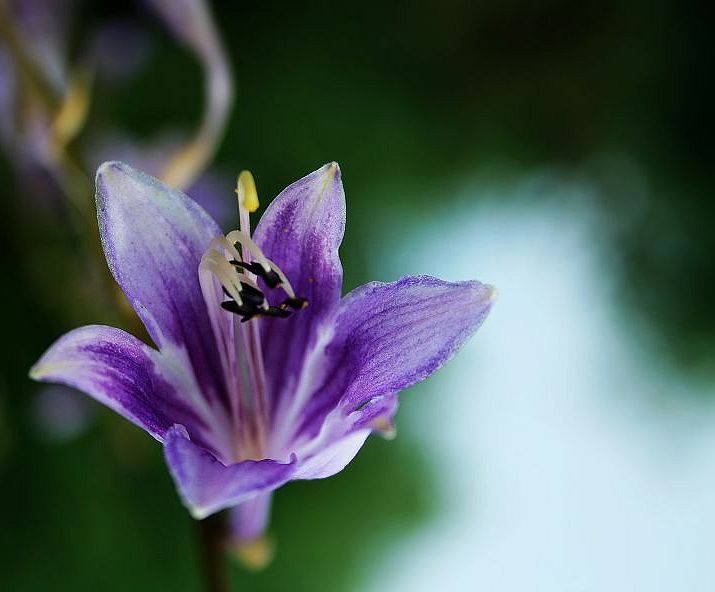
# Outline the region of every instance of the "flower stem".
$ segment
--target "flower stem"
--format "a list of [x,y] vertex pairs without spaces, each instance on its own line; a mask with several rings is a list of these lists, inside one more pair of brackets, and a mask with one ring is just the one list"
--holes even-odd
[[198,535],[200,546],[200,550],[207,592],[229,592],[228,574],[225,561],[225,522],[223,514],[219,513],[198,522]]

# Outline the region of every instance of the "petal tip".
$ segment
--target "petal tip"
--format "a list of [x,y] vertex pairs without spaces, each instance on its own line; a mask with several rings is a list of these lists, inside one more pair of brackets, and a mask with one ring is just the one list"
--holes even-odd
[[44,375],[43,368],[42,364],[38,361],[37,363],[32,366],[29,370],[28,375],[29,378],[36,381],[41,381]]
[[52,355],[53,351],[53,347],[50,347],[31,367],[28,373],[28,377],[32,380],[40,382],[47,381],[53,370],[57,370],[58,368],[57,360],[53,360]]
[[120,161],[112,160],[114,161],[106,161],[99,166],[96,173],[96,180],[99,181],[113,174],[118,173],[124,173],[130,167],[124,163]]
[[122,178],[130,175],[133,170],[129,165],[119,161],[106,161],[99,166],[95,176],[96,198],[98,207],[106,200],[108,195],[119,190],[123,183]]
[[187,440],[191,440],[188,431],[184,425],[180,424],[173,424],[167,431],[166,437],[173,436],[177,436],[183,438]]
[[193,519],[198,520],[203,520],[207,518],[215,512],[215,510],[194,506],[189,503],[185,501],[185,505],[190,514]]
[[336,161],[332,161],[325,164],[323,168],[324,173],[323,174],[326,181],[327,182],[333,179],[340,180],[341,176],[341,170],[339,165]]
[[457,282],[458,285],[468,288],[474,303],[476,303],[482,306],[490,307],[496,300],[499,294],[497,288],[492,285],[481,282],[477,280],[470,280],[462,282]]

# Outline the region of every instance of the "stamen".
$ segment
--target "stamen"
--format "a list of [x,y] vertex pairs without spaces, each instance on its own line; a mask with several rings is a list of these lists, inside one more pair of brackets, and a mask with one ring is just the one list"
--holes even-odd
[[296,298],[296,295],[289,281],[285,275],[282,271],[276,264],[269,260],[267,260],[271,266],[271,270],[277,274],[280,279],[279,285],[286,293],[290,298]]
[[[240,231],[235,230],[226,234],[226,238],[230,243],[239,244],[248,251],[257,264],[259,264],[263,271],[259,273],[259,269],[253,262],[240,264],[244,268],[248,269],[263,279],[272,288],[280,286],[290,298],[296,298],[296,295],[288,279],[279,267],[265,256],[253,240],[246,234]],[[273,274],[278,276],[279,281],[277,283]],[[236,257],[237,261],[245,260],[245,258],[241,258]],[[254,266],[249,269],[249,265]]]
[[228,292],[228,295],[236,301],[239,305],[243,302],[240,294],[241,290],[239,276],[236,274],[234,269],[223,256],[213,249],[209,249],[203,256],[200,265],[200,270],[203,269],[212,273],[221,284],[224,290]]
[[[286,318],[292,314],[289,309],[300,310],[308,305],[307,299],[296,296],[289,282],[281,270],[266,257],[252,239],[240,231],[234,231],[225,236],[213,239],[201,260],[200,269],[212,273],[220,283],[224,294],[233,300],[220,303],[223,309],[241,316],[241,322],[246,322],[257,316],[264,316],[278,318]],[[252,273],[261,278],[269,288],[281,287],[288,297],[277,306],[270,305],[261,289],[245,271]],[[239,245],[254,257],[254,261],[245,262],[236,245]],[[227,260],[225,253],[234,258]]]
[[229,300],[221,303],[221,307],[225,310],[237,314],[242,317],[242,322],[249,320],[257,314],[259,309],[252,305],[248,304],[239,304],[233,300]]
[[228,251],[230,255],[240,257],[239,252],[224,236],[213,240],[209,248],[202,258],[200,268],[212,273],[221,283],[223,291],[232,301],[221,304],[224,309],[241,315],[243,322],[259,314],[267,312],[270,307],[263,293],[251,278],[243,273],[233,265],[219,249],[224,252]]
[[262,306],[265,301],[265,297],[263,293],[259,290],[251,286],[247,283],[241,280],[241,294],[244,301],[255,306]]
[[[220,304],[223,309],[241,316],[241,322],[245,322],[257,316],[280,318],[289,317],[293,311],[305,308],[309,302],[305,299],[297,297],[289,281],[281,269],[264,255],[260,248],[251,238],[248,214],[258,208],[258,200],[254,180],[249,171],[243,171],[238,178],[236,191],[241,215],[241,229],[230,232],[224,237],[218,237],[212,240],[201,261],[200,270],[213,274],[220,283],[224,294],[231,299]],[[254,280],[255,276],[261,278],[269,288],[274,289],[280,287],[287,296],[278,306],[270,305],[265,295]]]
[[224,250],[228,252],[233,258],[240,260],[241,256],[240,254],[232,242],[231,242],[224,236],[213,238],[206,251],[211,250],[216,251],[220,253]]
[[[237,243],[250,254],[252,259],[259,263],[263,269],[267,272],[271,270],[270,262],[265,256],[253,240],[245,233],[238,230],[230,231],[226,236],[226,240],[230,243],[235,245]],[[246,260],[246,257],[234,257],[238,260]]]
[[[239,273],[241,273],[240,278],[241,283],[247,286],[252,289],[262,293],[256,282],[247,275],[235,270]],[[230,264],[233,265],[233,263],[229,261]]]
[[271,288],[275,288],[281,285],[281,280],[279,275],[273,270],[266,271],[260,264],[254,262],[248,263],[241,261],[231,261],[231,264],[235,266],[240,267],[249,271],[262,278],[267,285]]
[[270,306],[267,311],[260,313],[269,317],[285,318],[289,317],[292,313],[280,307]]
[[237,314],[242,317],[240,321],[244,323],[255,317],[262,316],[280,318],[287,318],[293,313],[280,307],[270,306],[266,309],[258,308],[248,303],[238,304],[233,300],[221,302],[221,307],[225,310]]
[[304,298],[287,298],[281,303],[280,307],[285,309],[287,307],[293,308],[295,310],[300,310],[306,308],[308,304],[308,300]]

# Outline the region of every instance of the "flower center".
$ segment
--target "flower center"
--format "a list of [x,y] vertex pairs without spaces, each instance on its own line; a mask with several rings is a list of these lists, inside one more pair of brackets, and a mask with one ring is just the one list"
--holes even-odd
[[[241,257],[228,260],[229,265],[233,267],[237,276],[229,279],[234,290],[222,282],[224,294],[230,299],[221,303],[221,307],[240,316],[243,323],[260,316],[282,318],[287,318],[295,311],[305,308],[308,304],[307,299],[297,297],[290,283],[278,266],[266,258],[251,238],[239,230],[228,234],[226,239],[232,243],[235,251],[240,251]],[[261,279],[269,289],[282,289],[285,297],[278,303],[271,303],[249,274]]]
[[[309,304],[306,299],[297,297],[288,279],[278,266],[266,257],[250,236],[249,214],[257,209],[259,204],[252,175],[247,171],[243,171],[239,177],[236,191],[238,198],[241,221],[241,230],[232,231],[225,236],[214,240],[202,259],[202,266],[211,271],[221,284],[225,296],[229,299],[221,302],[221,308],[241,316],[241,322],[246,322],[257,317],[287,318],[295,311],[305,308]],[[277,302],[271,303],[256,282],[259,277],[270,290],[280,288],[284,293],[284,298]]]
[[[285,274],[275,263],[268,259],[251,237],[249,214],[259,207],[253,176],[245,170],[238,178],[237,189],[241,229],[213,239],[203,256],[199,268],[199,278],[219,350],[230,394],[233,431],[231,449],[227,455],[234,461],[264,458],[267,444],[270,413],[261,344],[261,325],[247,322],[258,317],[285,318],[308,305],[308,301],[297,296]],[[233,320],[222,313],[222,309],[236,315]],[[279,289],[283,294],[276,298]]]

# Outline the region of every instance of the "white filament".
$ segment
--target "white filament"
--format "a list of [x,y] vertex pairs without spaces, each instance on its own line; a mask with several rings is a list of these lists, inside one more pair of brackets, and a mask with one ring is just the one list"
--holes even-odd
[[231,243],[238,243],[249,252],[253,259],[267,272],[274,271],[278,276],[281,282],[281,286],[286,293],[291,298],[295,298],[296,296],[291,284],[280,268],[263,254],[263,253],[256,243],[245,233],[241,231],[235,230],[226,235],[227,241]]
[[[236,302],[240,306],[243,302],[240,294],[242,289],[241,282],[259,290],[257,283],[241,269],[233,266],[225,256],[226,251],[236,261],[244,260],[233,244],[240,241],[232,241],[229,237],[234,233],[230,233],[225,237],[217,237],[212,240],[200,263],[200,270],[206,270],[213,274]],[[261,306],[264,310],[269,308],[265,299]]]

